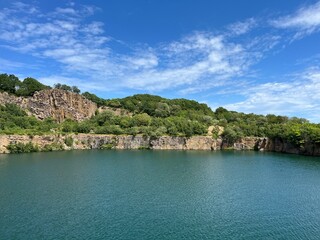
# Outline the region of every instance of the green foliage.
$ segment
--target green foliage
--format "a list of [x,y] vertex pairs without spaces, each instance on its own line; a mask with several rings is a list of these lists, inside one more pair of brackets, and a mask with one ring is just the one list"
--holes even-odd
[[[112,111],[97,112],[92,118],[81,122],[67,120],[60,124],[50,118],[40,121],[31,116],[14,104],[0,105],[0,134],[23,134],[32,135],[50,133],[73,133],[120,134],[140,135],[155,137],[166,135],[175,136],[183,136],[206,135],[208,127],[215,126],[211,137],[219,138],[219,126],[224,127],[223,137],[225,141],[232,143],[243,137],[248,136],[279,138],[300,147],[307,143],[320,144],[320,125],[311,123],[302,118],[291,118],[271,114],[265,115],[247,114],[228,110],[222,107],[217,108],[214,112],[205,104],[185,99],[168,99],[148,94],[139,94],[120,99],[113,99],[105,100],[89,92],[81,94],[86,98],[94,102],[99,106],[106,106],[126,112],[130,111],[130,115],[122,114],[118,116]],[[11,94],[26,96],[32,96],[34,92],[50,88],[31,78],[26,78],[22,83],[15,75],[0,74],[0,91],[5,91]],[[58,83],[54,87],[60,89],[80,93],[80,88]],[[49,145],[45,149],[50,150],[59,149],[61,146]],[[65,145],[72,146],[72,139],[66,138]],[[19,151],[23,146],[12,147],[12,151]]]
[[151,118],[147,113],[141,113],[143,114],[138,114],[134,115],[131,122],[132,124],[132,126],[149,126],[151,122],[152,119]]
[[87,92],[85,92],[81,95],[83,96],[89,100],[90,100],[95,103],[96,103],[98,107],[106,105],[106,100],[102,99],[103,98],[100,98],[94,94]]
[[9,144],[7,147],[7,148],[10,152],[11,153],[23,153],[38,152],[39,150],[38,146],[34,145],[30,142],[25,144],[23,143]]
[[71,89],[72,92],[75,93],[80,94],[81,91],[80,90],[77,86],[72,86]]
[[51,87],[44,85],[35,79],[29,77],[24,79],[22,83],[19,79],[19,78],[12,74],[11,75],[5,74],[0,74],[0,91],[4,91],[13,94],[20,96],[32,96],[36,91],[40,91]]
[[44,146],[44,147],[40,150],[45,152],[56,151],[60,151],[64,150],[64,148],[62,144],[58,143],[51,143],[53,144],[48,144]]
[[64,142],[68,147],[72,147],[73,143],[73,139],[70,135],[69,137],[65,137]]
[[29,78],[25,78],[23,82],[20,84],[20,88],[15,92],[18,96],[32,96],[36,91],[40,91],[46,89],[50,89],[50,87],[45,85],[44,85],[35,79],[33,78],[27,77]]
[[95,131],[95,133],[100,134],[113,134],[118,135],[123,134],[124,131],[122,130],[120,126],[116,125],[107,125],[105,126],[97,127]]
[[8,103],[3,107],[4,106],[0,106],[0,111],[5,111],[9,114],[13,116],[18,116],[20,117],[27,116],[26,112],[21,109],[21,108],[14,104],[10,104]]
[[12,75],[4,74],[0,74],[0,91],[4,91],[10,93],[15,93],[17,88],[19,87],[21,83],[19,79],[19,78],[14,75],[10,74]]
[[233,143],[238,140],[242,137],[243,137],[243,135],[241,131],[235,127],[227,126],[224,130],[223,135],[222,135],[225,141],[229,143]]
[[50,118],[46,119],[43,121],[38,120],[32,116],[28,116],[21,108],[14,104],[7,104],[4,106],[0,105],[0,134],[24,134],[33,135],[37,134],[40,135],[46,133],[51,132],[51,130],[57,128],[58,124],[54,120]]
[[109,150],[114,148],[114,143],[106,143],[108,144],[104,144],[99,148],[102,149],[108,149]]
[[80,94],[81,91],[80,90],[77,86],[70,86],[65,84],[57,83],[55,85],[54,83],[54,88],[57,89],[59,89],[72,92],[79,94]]
[[132,96],[121,99],[117,99],[109,100],[105,103],[109,106],[114,107],[120,107],[128,110],[134,113],[145,113],[152,117],[158,117],[165,118],[171,116],[180,116],[187,117],[193,120],[199,120],[204,115],[213,116],[213,112],[206,104],[202,104],[192,100],[182,99],[171,99],[173,100],[162,98],[163,97],[147,94],[138,94]]

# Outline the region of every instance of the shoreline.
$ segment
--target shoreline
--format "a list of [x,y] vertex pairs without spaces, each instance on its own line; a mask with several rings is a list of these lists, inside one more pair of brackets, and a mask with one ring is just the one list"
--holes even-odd
[[201,150],[208,151],[231,150],[251,150],[271,152],[277,152],[311,156],[320,156],[320,145],[306,145],[297,147],[292,144],[285,142],[280,139],[271,139],[264,137],[244,137],[233,143],[227,143],[221,138],[215,139],[209,136],[195,136],[189,137],[167,136],[161,136],[157,138],[139,135],[121,135],[99,134],[86,134],[80,133],[78,134],[58,134],[36,135],[32,136],[24,135],[0,135],[0,153],[5,154],[11,153],[34,152],[38,151],[43,152],[69,150],[102,149],[129,149],[172,150]]

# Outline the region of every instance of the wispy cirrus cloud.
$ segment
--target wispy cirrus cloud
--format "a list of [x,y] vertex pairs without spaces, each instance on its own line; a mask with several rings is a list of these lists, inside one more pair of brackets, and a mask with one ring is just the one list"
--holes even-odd
[[320,117],[320,112],[315,109],[320,109],[320,69],[315,67],[314,68],[310,68],[300,73],[290,75],[282,78],[288,81],[276,82],[269,82],[261,84],[257,84],[254,86],[248,86],[238,89],[232,93],[244,96],[246,100],[235,103],[226,105],[225,107],[232,110],[248,112],[253,112],[263,114],[274,113],[274,114],[294,116],[300,115],[301,116],[307,116],[311,120],[317,121]]
[[298,32],[296,36],[297,37],[301,37],[305,35],[310,34],[320,29],[320,1],[312,5],[306,6],[300,8],[294,13],[290,15],[284,16],[274,20],[270,21],[271,25],[277,28],[284,29],[289,29],[294,30]]
[[233,23],[228,26],[227,27],[228,32],[229,30],[229,34],[234,35],[240,35],[248,33],[250,31],[258,25],[257,20],[253,18],[249,18],[244,21],[240,21]]
[[60,64],[62,74],[61,80],[69,78],[75,73],[80,78],[87,80],[89,76],[93,86],[103,83],[111,84],[110,90],[124,88],[151,91],[160,91],[175,88],[181,93],[199,92],[204,89],[222,85],[231,79],[245,74],[253,64],[263,57],[262,49],[258,49],[257,45],[267,44],[267,42],[276,42],[270,39],[257,42],[241,43],[234,42],[227,36],[230,32],[237,35],[244,34],[255,26],[255,19],[250,19],[230,25],[228,29],[228,34],[214,34],[207,32],[194,32],[176,41],[162,43],[157,46],[146,46],[142,48],[128,47],[126,53],[119,54],[112,46],[119,43],[105,33],[103,23],[98,21],[87,21],[86,17],[91,16],[100,9],[90,6],[81,6],[69,5],[65,7],[59,7],[50,12],[41,12],[36,6],[16,2],[10,9],[4,9],[0,17],[7,19],[7,22],[0,22],[0,38],[8,49],[43,59],[50,59]]
[[[251,54],[244,46],[230,42],[222,36],[217,36],[201,32],[197,32],[185,37],[180,40],[168,44],[164,47],[156,51],[161,58],[159,62],[160,67],[150,69],[146,71],[130,74],[124,81],[125,85],[138,89],[148,89],[152,91],[159,91],[168,88],[172,88],[182,86],[185,88],[191,87],[195,91],[201,91],[202,87],[206,87],[212,86],[217,84],[221,85],[224,81],[234,77],[242,75],[255,60],[255,54]],[[198,89],[194,87],[201,85]]]
[[[292,114],[296,112],[304,112],[315,119],[320,116],[315,113],[314,109],[320,109],[318,104],[320,88],[319,70],[314,68],[308,70],[291,81],[282,76],[282,81],[266,81],[262,83],[256,78],[250,77],[255,70],[255,66],[270,55],[275,53],[275,49],[280,51],[287,41],[287,32],[282,29],[292,29],[297,38],[316,32],[320,29],[320,2],[313,5],[302,7],[292,14],[280,17],[273,20],[250,18],[230,24],[215,32],[203,31],[194,31],[187,35],[171,41],[159,43],[152,46],[145,43],[136,43],[132,45],[113,38],[106,31],[104,24],[95,18],[95,14],[103,10],[93,6],[86,6],[70,3],[47,12],[32,4],[17,2],[10,7],[0,10],[0,48],[26,56],[32,56],[36,63],[31,68],[38,68],[41,73],[37,78],[47,84],[52,85],[58,82],[79,86],[82,90],[110,92],[120,90],[129,90],[159,93],[166,91],[171,91],[178,95],[186,95],[211,91],[218,93],[218,89],[225,88],[224,94],[230,96],[234,94],[240,95],[244,100],[236,100],[231,104],[225,105],[228,109],[250,112],[263,113]],[[0,70],[14,72],[15,68],[20,69],[30,66],[30,62],[13,62],[2,58]],[[54,71],[45,71],[49,64],[55,65]],[[264,27],[269,31],[260,31]]]

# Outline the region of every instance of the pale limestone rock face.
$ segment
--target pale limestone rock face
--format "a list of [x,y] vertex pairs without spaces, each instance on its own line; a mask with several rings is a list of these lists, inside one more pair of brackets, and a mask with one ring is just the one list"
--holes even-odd
[[33,97],[29,99],[29,103],[28,107],[29,111],[35,115],[40,119],[44,119],[48,117],[52,117],[58,121],[58,122],[62,122],[66,119],[72,119],[78,121],[82,121],[89,118],[94,115],[97,108],[96,104],[78,94],[70,92],[57,89],[53,89],[51,90],[46,90],[35,93]]
[[56,89],[50,89],[37,92],[31,97],[17,97],[13,95],[9,95],[8,93],[0,93],[0,104],[12,103],[16,104],[36,117],[42,120],[46,118],[51,117],[55,119],[59,122],[62,122],[66,119],[72,119],[78,121],[82,121],[89,118],[94,115],[97,109],[97,105],[89,100],[78,94],[67,91]]
[[195,150],[212,150],[213,148],[214,142],[215,140],[210,137],[195,136],[195,137],[188,138],[186,141],[186,149]]
[[216,125],[211,125],[213,126],[209,126],[207,130],[207,134],[208,136],[212,136],[213,132],[216,132],[218,136],[221,136],[222,135],[224,131],[224,127]]
[[[179,137],[164,136],[156,138],[145,137],[140,135],[136,136],[125,136],[89,134],[77,134],[61,135],[58,134],[54,135],[30,136],[24,135],[0,135],[0,153],[7,153],[9,152],[6,147],[10,144],[23,143],[25,144],[30,142],[33,144],[38,146],[40,150],[52,145],[59,146],[64,150],[77,149],[97,149],[104,148],[105,145],[114,149],[140,149],[169,150],[219,150],[228,147],[237,150],[254,150],[280,152],[318,156],[320,156],[320,144],[306,144],[300,148],[289,143],[278,140],[280,139],[271,140],[267,138],[251,137],[247,137],[242,139],[231,146],[224,144],[222,139],[213,139],[207,136]],[[67,146],[65,142],[67,138],[72,138],[72,145]]]
[[[57,134],[55,135],[32,136],[34,137],[15,135],[0,135],[0,153],[8,153],[7,146],[10,144],[23,143],[25,144],[30,142],[33,144],[38,146],[40,150],[48,146],[53,144],[61,146],[63,150],[76,149],[100,149],[107,145],[109,147],[116,149],[144,149],[167,150],[220,150],[221,140],[215,140],[209,137],[203,136],[197,136],[188,138],[184,137],[175,137],[165,136],[154,139],[140,135],[136,136],[125,136],[89,134],[77,134],[61,135]],[[65,143],[66,138],[72,138],[73,140],[72,146],[67,146]]]
[[163,149],[174,150],[172,149],[178,150],[182,150],[186,149],[186,145],[185,147],[186,142],[186,138],[182,137],[175,137],[163,136],[158,138],[150,140],[150,145],[152,149],[162,150]]

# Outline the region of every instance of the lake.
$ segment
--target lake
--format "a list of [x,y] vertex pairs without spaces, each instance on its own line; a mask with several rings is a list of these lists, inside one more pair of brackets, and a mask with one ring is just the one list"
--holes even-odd
[[281,154],[257,152],[209,151],[147,151],[86,150],[13,155],[0,155],[0,239],[225,239],[320,239],[320,158]]

